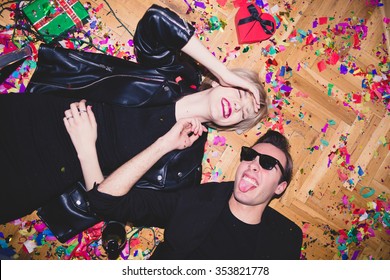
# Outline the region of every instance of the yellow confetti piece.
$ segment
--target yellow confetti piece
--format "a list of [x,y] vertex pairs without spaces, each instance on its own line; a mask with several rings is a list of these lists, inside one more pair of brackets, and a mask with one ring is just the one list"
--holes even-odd
[[386,145],[387,143],[387,141],[385,137],[383,136],[382,135],[379,139],[379,141],[383,144],[381,145]]
[[368,102],[369,101],[371,100],[371,97],[369,93],[366,93],[364,96],[364,101]]

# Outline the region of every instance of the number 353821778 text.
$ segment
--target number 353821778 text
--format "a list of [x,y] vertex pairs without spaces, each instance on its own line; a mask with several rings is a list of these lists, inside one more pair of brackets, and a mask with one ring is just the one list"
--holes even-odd
[[227,267],[216,267],[215,272],[216,275],[269,275],[270,272],[269,267],[258,267],[254,266],[248,267],[229,267],[225,266]]

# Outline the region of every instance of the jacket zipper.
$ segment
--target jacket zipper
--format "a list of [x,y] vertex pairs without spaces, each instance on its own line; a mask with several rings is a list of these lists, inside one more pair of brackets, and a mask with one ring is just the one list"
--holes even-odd
[[86,60],[72,53],[69,53],[68,56],[82,63],[89,64],[89,65],[97,67],[102,68],[109,72],[113,72],[113,67],[110,67],[103,64],[99,64],[88,60]]
[[[151,81],[162,82],[167,81],[168,83],[178,85],[178,83],[172,81],[154,77],[146,77],[137,75],[123,74],[114,74],[116,75],[112,75],[105,77],[103,77],[84,86],[70,88],[67,86],[55,85],[48,83],[40,83],[38,84],[54,86],[58,88],[63,88],[69,90],[75,90],[87,88],[104,80],[109,79],[115,77],[129,77],[141,79],[147,81]],[[88,64],[92,66],[98,67],[107,70],[105,71],[113,72],[113,67],[107,66],[103,64],[99,64],[85,59],[78,56],[72,53],[68,53],[68,56],[82,63]]]
[[[140,79],[144,80],[148,80],[152,81],[161,82],[167,81],[168,83],[178,85],[178,83],[170,80],[166,80],[161,78],[151,77],[146,77],[137,75],[123,74],[118,74],[107,77],[104,77],[100,79],[103,80],[110,77],[121,77],[119,76],[126,77],[131,77]],[[92,66],[96,66],[97,67],[102,68],[110,72],[113,72],[113,67],[108,66],[103,64],[100,64],[87,60],[72,53],[68,53],[68,56],[82,63],[88,64]]]

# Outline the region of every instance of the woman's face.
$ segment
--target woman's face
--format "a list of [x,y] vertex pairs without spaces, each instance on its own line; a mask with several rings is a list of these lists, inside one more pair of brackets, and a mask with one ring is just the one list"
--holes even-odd
[[211,121],[216,124],[220,126],[228,126],[236,124],[246,119],[257,117],[254,109],[256,105],[255,100],[252,94],[241,89],[234,88],[228,87],[223,87],[219,85],[214,87],[213,87],[210,93],[210,105]]

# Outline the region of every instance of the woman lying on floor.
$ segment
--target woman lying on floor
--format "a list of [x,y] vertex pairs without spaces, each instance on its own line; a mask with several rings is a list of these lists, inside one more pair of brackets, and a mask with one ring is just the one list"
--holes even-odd
[[[255,73],[243,70],[230,71],[206,49],[194,34],[194,28],[169,9],[152,5],[137,25],[134,41],[138,64],[105,55],[41,46],[38,58],[38,65],[25,94],[0,95],[0,169],[2,173],[0,209],[0,223],[8,222],[28,214],[59,194],[83,177],[79,160],[100,162],[101,169],[107,175],[166,133],[180,118],[195,117],[202,123],[218,129],[245,131],[257,124],[267,113],[266,94]],[[85,114],[85,110],[77,107],[81,99],[87,99],[86,110],[92,106],[98,126],[96,147],[91,147],[97,153],[98,161],[92,158],[79,158],[64,125],[63,118],[64,111],[71,108],[65,117],[69,120],[76,114]],[[179,170],[169,170],[167,174],[179,182],[183,177],[194,183],[200,180],[200,168],[206,139],[205,133],[191,148],[180,151],[188,154],[177,157],[180,161],[174,163]],[[200,63],[217,78],[209,89],[199,90],[201,79],[200,71],[185,58],[185,54]],[[145,179],[147,186],[149,181],[155,180],[157,184],[166,184],[168,179],[163,176]],[[91,182],[85,182],[88,189],[92,187]],[[169,157],[161,160],[169,161]]]

